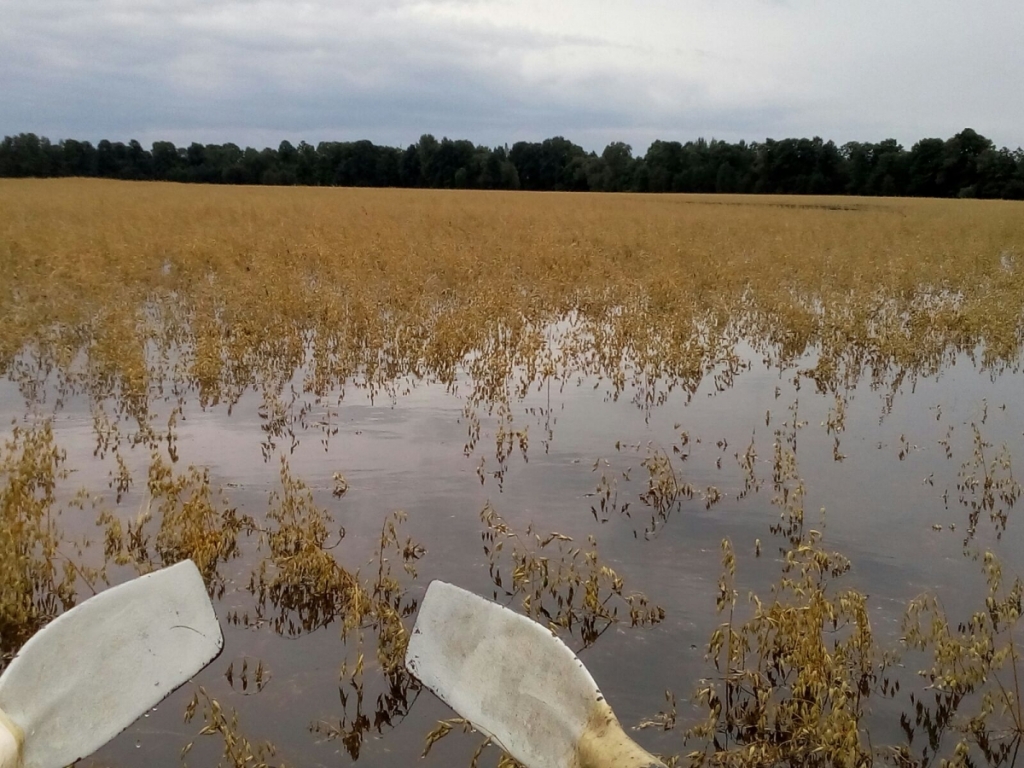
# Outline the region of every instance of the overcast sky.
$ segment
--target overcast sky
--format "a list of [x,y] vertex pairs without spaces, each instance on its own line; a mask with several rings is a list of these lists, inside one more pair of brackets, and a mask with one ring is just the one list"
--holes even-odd
[[356,140],[405,146],[425,132],[492,145],[563,135],[598,152],[608,141],[625,140],[640,154],[656,138],[686,141],[697,137],[757,140],[818,135],[838,141],[896,138],[907,146],[929,135],[945,138],[969,126],[1002,145],[1024,146],[1024,11],[1019,0],[573,0],[423,0],[0,0],[0,135],[31,131],[52,138],[170,140],[277,146],[280,141]]

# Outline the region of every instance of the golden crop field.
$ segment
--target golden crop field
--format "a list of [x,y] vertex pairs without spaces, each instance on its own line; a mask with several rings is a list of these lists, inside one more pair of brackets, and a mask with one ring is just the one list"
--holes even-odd
[[[1013,464],[1022,449],[1020,356],[1024,345],[1024,205],[1011,202],[845,198],[562,194],[348,189],[211,187],[84,180],[0,180],[0,413],[8,420],[0,461],[0,669],[39,626],[105,585],[190,557],[200,566],[229,635],[230,653],[176,702],[171,737],[136,737],[151,764],[192,763],[249,766],[359,760],[372,768],[428,750],[431,764],[469,763],[480,738],[439,738],[462,729],[405,671],[401,657],[426,578],[462,574],[583,649],[620,646],[665,674],[621,692],[629,723],[674,765],[1013,764],[1024,730],[1014,629],[1021,611],[1020,557],[1010,513],[1021,492]],[[882,609],[868,596],[887,589],[830,542],[834,528],[855,551],[894,546],[905,576]],[[975,586],[970,606],[912,586],[929,578],[930,558]],[[854,524],[854,509],[889,481],[932,499],[910,523],[900,516],[923,497],[908,495]],[[342,696],[328,704],[291,652],[290,638],[305,644]],[[708,599],[694,629],[680,623],[682,594],[706,582]],[[709,578],[678,563],[710,550]],[[115,747],[99,759],[120,766],[138,756]],[[441,524],[423,499],[435,497],[456,522]],[[819,525],[816,508],[852,510]],[[229,466],[232,445],[256,450]],[[875,609],[899,626],[881,631]],[[675,671],[667,701],[661,677]],[[204,724],[179,725],[182,710]]]

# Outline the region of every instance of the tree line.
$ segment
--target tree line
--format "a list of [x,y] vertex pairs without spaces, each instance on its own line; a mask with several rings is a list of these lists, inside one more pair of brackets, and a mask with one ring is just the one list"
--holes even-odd
[[305,143],[281,142],[277,149],[240,148],[237,144],[191,144],[185,148],[160,140],[147,150],[138,141],[97,143],[67,139],[55,143],[31,133],[5,137],[0,145],[0,177],[84,177],[231,184],[497,189],[554,191],[660,192],[962,197],[1024,199],[1024,149],[997,148],[993,142],[969,128],[948,139],[924,138],[907,150],[893,138],[876,143],[849,142],[840,146],[820,138],[729,142],[714,140],[654,141],[643,157],[634,156],[631,145],[613,141],[599,155],[560,137],[493,148],[426,134],[405,149],[376,145],[369,141]]

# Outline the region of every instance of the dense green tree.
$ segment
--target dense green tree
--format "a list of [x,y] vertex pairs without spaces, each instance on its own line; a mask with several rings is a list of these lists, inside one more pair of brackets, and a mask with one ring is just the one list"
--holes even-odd
[[572,161],[586,158],[586,152],[579,146],[559,135],[541,142],[516,142],[510,151],[509,157],[517,170],[521,186],[525,190],[556,191],[579,189],[580,182],[577,173],[577,165]]
[[718,151],[718,146],[722,143],[713,139],[710,141],[700,138],[695,141],[687,142],[683,147],[683,171],[676,180],[676,186],[693,192],[704,193],[714,193],[718,172],[717,164],[713,155]]
[[278,159],[281,164],[294,166],[297,162],[298,156],[298,152],[292,144],[288,140],[283,140],[279,145],[277,152]]
[[942,196],[944,142],[940,139],[934,138],[926,138],[916,143],[910,151],[908,160],[909,172],[907,194],[915,196]]
[[317,177],[317,166],[318,160],[316,148],[302,140],[297,147],[297,155],[295,169],[296,179],[296,183],[304,185],[316,185],[320,183]]
[[976,197],[979,180],[978,165],[981,156],[988,151],[994,150],[994,146],[990,140],[976,133],[973,129],[968,128],[946,141],[944,148],[943,165],[943,183],[950,194],[963,197]]
[[428,169],[432,167],[434,156],[439,148],[439,143],[435,137],[431,134],[425,134],[421,136],[417,145],[417,151],[421,174],[421,186],[431,186],[429,180]]
[[631,146],[622,142],[614,142],[606,146],[601,157],[603,164],[603,179],[602,190],[612,192],[619,192],[633,189],[635,165]]
[[991,146],[977,157],[975,193],[978,198],[998,198],[1021,199],[1019,184],[1024,186],[1024,178],[1018,178],[1018,158],[1006,148],[998,150]]
[[674,192],[674,181],[676,177],[682,170],[682,164],[683,146],[678,142],[668,142],[657,140],[651,144],[645,157],[649,179],[649,188],[651,192]]
[[510,158],[505,158],[500,165],[500,188],[508,190],[517,190],[521,189],[521,184],[517,168]]
[[860,194],[891,196],[905,194],[909,176],[909,166],[908,157],[902,146],[895,139],[887,139],[875,146],[873,153],[873,167],[867,182],[867,188],[858,192]]
[[187,149],[186,157],[187,163],[190,168],[194,168],[201,167],[205,161],[205,148],[203,145],[193,142]]
[[152,147],[152,160],[153,178],[161,180],[178,180],[178,173],[184,165],[184,159],[172,142],[155,142]]
[[724,162],[718,168],[715,185],[715,191],[718,193],[733,193],[737,192],[739,184],[739,178],[736,169],[728,162]]
[[846,188],[847,183],[846,170],[843,165],[842,158],[839,148],[831,140],[819,144],[815,176],[815,180],[813,186],[815,194],[839,194]]
[[878,142],[851,142],[839,147],[818,137],[731,143],[700,138],[689,142],[653,141],[644,157],[634,157],[630,145],[612,141],[599,156],[562,137],[493,148],[424,133],[417,142],[403,149],[375,145],[369,141],[310,143],[282,141],[276,149],[241,148],[233,143],[182,146],[156,141],[148,151],[136,140],[125,143],[102,140],[96,145],[67,138],[55,145],[31,132],[5,137],[0,144],[0,177],[97,176],[105,178],[234,184],[375,186],[570,191],[895,195],[1024,199],[1024,150],[997,149],[990,140],[968,128],[947,140],[932,138],[920,140],[908,152],[894,138]]
[[71,139],[60,142],[61,157],[60,164],[60,175],[65,176],[83,177],[94,176],[96,172],[96,149],[88,142],[81,142]]
[[49,139],[39,137],[33,133],[25,133],[14,137],[6,136],[0,147],[0,175],[15,177],[45,177],[53,175],[59,171],[59,162],[55,162],[55,154]]
[[97,146],[97,175],[106,178],[120,178],[124,157],[124,145],[120,143],[114,144],[108,140],[101,140]]
[[247,161],[245,153],[240,147],[232,143],[220,145],[209,144],[202,147],[202,155],[203,161],[193,172],[195,180],[208,183],[249,184],[254,183],[247,162],[252,163],[252,157]]
[[402,187],[422,187],[424,182],[419,151],[419,146],[416,144],[410,144],[402,154],[399,167],[399,176]]
[[469,170],[473,160],[474,146],[471,142],[463,140],[455,141],[444,137],[434,151],[430,152],[429,158],[422,167],[428,186],[435,188],[454,188],[468,186]]

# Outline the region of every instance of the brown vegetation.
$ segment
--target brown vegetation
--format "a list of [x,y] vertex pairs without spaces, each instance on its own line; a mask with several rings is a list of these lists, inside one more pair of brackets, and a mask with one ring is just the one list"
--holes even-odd
[[[363,734],[403,715],[416,685],[401,666],[405,635],[416,606],[407,589],[425,549],[401,532],[402,515],[383,520],[377,556],[360,570],[347,567],[334,554],[345,532],[284,459],[265,519],[238,512],[202,467],[178,468],[177,421],[189,401],[230,410],[246,392],[258,392],[267,460],[306,430],[320,430],[326,447],[337,428],[318,414],[347,387],[392,396],[412,380],[438,383],[464,396],[468,455],[476,449],[482,413],[496,414],[495,456],[499,479],[511,455],[529,452],[529,432],[515,421],[512,406],[533,386],[595,375],[616,395],[629,389],[642,407],[653,409],[678,387],[690,394],[706,376],[724,389],[751,364],[736,348],[747,343],[772,366],[789,367],[813,351],[813,365],[797,374],[836,400],[825,429],[837,435],[844,430],[846,387],[862,378],[891,385],[909,374],[931,374],[962,352],[987,372],[1018,368],[1024,337],[1024,209],[1017,203],[670,196],[658,197],[374,190],[226,188],[114,182],[2,180],[0,192],[0,377],[18,385],[28,414],[0,452],[0,667],[34,630],[126,567],[141,572],[191,556],[216,597],[226,594],[225,566],[242,558],[252,606],[223,617],[237,624],[294,636],[336,623],[360,653],[343,671],[357,711],[313,729],[358,757]],[[978,551],[990,592],[972,619],[956,627],[930,597],[908,606],[903,647],[882,650],[872,635],[865,595],[835,586],[849,564],[804,523],[803,486],[795,459],[796,414],[775,433],[772,478],[784,556],[778,582],[747,611],[736,610],[735,561],[728,541],[718,607],[725,617],[707,647],[714,669],[695,697],[704,714],[686,727],[690,763],[719,765],[820,765],[1012,763],[1024,731],[1013,630],[1021,611],[1021,585],[1004,578],[995,556]],[[489,506],[483,513],[482,537],[496,591],[561,632],[592,644],[614,621],[651,626],[665,614],[600,561],[596,540],[581,548],[560,534],[517,533]],[[54,415],[70,396],[84,396],[92,408],[97,457],[114,456],[113,500],[91,490],[61,497],[58,480],[67,480]],[[986,515],[1001,530],[1020,492],[1008,451],[993,452],[976,428],[975,453],[962,467],[961,501],[968,510],[966,550]],[[905,744],[873,744],[864,723],[865,701],[900,693],[891,670],[903,650],[926,655],[928,692],[911,691]],[[651,452],[643,462],[652,533],[684,499],[715,506],[722,492],[692,488],[669,453]],[[205,732],[224,736],[227,764],[257,766],[275,758],[272,746],[253,747],[205,690],[188,707],[206,718]],[[59,525],[62,508],[95,508],[101,534],[71,542]],[[385,688],[372,726],[362,709],[365,644]],[[620,511],[617,488],[603,476],[592,512],[597,519]],[[146,478],[134,476],[123,457],[136,445],[150,454]],[[736,456],[748,475],[743,494],[758,486],[753,445]],[[149,498],[140,512],[127,514],[115,506],[133,488]],[[671,706],[649,724],[674,728],[678,717]],[[349,488],[339,472],[334,495]]]

